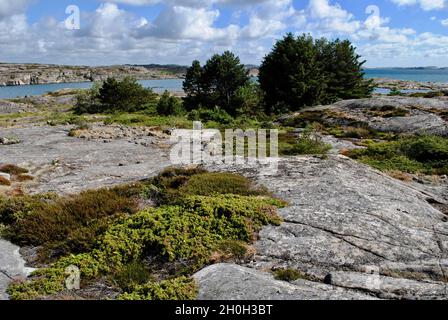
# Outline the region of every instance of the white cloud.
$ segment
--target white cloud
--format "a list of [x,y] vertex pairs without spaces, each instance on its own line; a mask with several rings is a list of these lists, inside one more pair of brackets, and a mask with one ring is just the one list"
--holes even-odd
[[[375,65],[411,62],[415,65],[424,59],[432,62],[427,64],[447,64],[448,37],[431,33],[419,33],[409,28],[396,28],[389,25],[390,19],[377,14],[376,10],[366,12],[366,18],[356,17],[347,9],[337,4],[336,0],[307,0],[300,10],[294,7],[292,0],[248,0],[243,2],[234,0],[110,0],[103,4],[99,2],[97,10],[81,13],[82,30],[73,31],[65,29],[63,22],[50,17],[29,25],[25,13],[27,1],[19,0],[0,0],[0,49],[3,61],[47,62],[77,64],[160,63],[171,63],[188,64],[194,59],[206,60],[212,53],[229,49],[236,52],[247,63],[259,63],[275,41],[289,31],[310,33],[316,36],[348,38],[355,43],[364,57]],[[150,20],[139,14],[125,10],[120,4],[148,6],[163,2],[160,14],[154,19]],[[224,25],[220,18],[223,7],[235,13]],[[415,0],[395,0],[405,6],[424,2]]]
[[29,1],[27,0],[1,0],[0,3],[0,20],[10,17],[14,15],[20,14],[24,13],[24,11]]
[[445,0],[393,0],[391,1],[401,6],[420,5],[421,8],[426,11],[443,9],[447,7],[447,1]]
[[448,27],[448,19],[444,19],[446,20],[442,20],[441,23],[442,25]]

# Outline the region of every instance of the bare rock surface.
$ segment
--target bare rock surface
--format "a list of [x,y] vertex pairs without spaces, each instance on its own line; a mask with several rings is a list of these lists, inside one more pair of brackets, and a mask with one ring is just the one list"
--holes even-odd
[[74,193],[82,190],[102,187],[140,180],[152,176],[170,164],[166,150],[158,146],[158,137],[143,135],[134,136],[130,135],[117,139],[112,139],[105,142],[101,139],[83,139],[67,136],[71,126],[33,126],[22,128],[2,129],[2,135],[19,137],[21,144],[0,146],[0,162],[15,164],[30,170],[37,179],[29,184],[28,191],[34,193],[45,192]]
[[374,81],[376,86],[380,88],[392,89],[405,90],[426,90],[431,91],[448,90],[448,83],[426,82],[422,82],[407,80],[403,80],[383,78],[375,78]]
[[195,274],[194,276],[199,288],[198,300],[346,300],[373,299],[373,297],[353,290],[342,289],[331,285],[320,284],[304,280],[300,280],[290,283],[283,281],[275,280],[272,274],[233,264],[217,264],[206,268]]
[[18,102],[14,102],[6,100],[0,100],[0,114],[10,114],[19,113],[32,112],[36,111],[32,104]]
[[[330,156],[327,160],[311,157],[293,157],[280,159],[278,170],[274,175],[266,175],[255,166],[235,165],[212,166],[211,170],[230,170],[251,177],[260,184],[266,186],[276,195],[290,202],[290,206],[279,211],[285,222],[279,226],[268,226],[260,232],[260,239],[255,245],[257,254],[250,267],[260,270],[283,268],[294,268],[325,282],[330,274],[341,271],[363,273],[374,271],[377,275],[395,278],[385,278],[384,287],[374,288],[358,288],[380,297],[425,299],[431,298],[447,299],[446,285],[448,270],[448,217],[432,205],[435,199],[443,203],[444,199],[389,177],[377,171],[342,156]],[[353,289],[356,285],[348,285],[350,279],[345,282],[333,280],[331,284]]]
[[[398,133],[429,134],[448,136],[448,123],[447,119],[448,109],[448,100],[444,99],[403,97],[399,96],[377,96],[369,99],[347,100],[341,101],[331,105],[306,108],[302,112],[309,111],[329,111],[335,113],[330,117],[324,117],[324,121],[332,124],[345,126],[358,125],[362,122],[373,129],[384,132]],[[387,115],[387,111],[381,116],[381,110],[404,111],[405,115],[395,114]],[[299,115],[301,112],[283,117],[283,120]]]

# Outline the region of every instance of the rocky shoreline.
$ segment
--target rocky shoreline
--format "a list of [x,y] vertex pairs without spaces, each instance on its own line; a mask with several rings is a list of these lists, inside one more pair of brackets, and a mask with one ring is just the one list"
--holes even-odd
[[419,90],[426,91],[441,91],[448,90],[448,83],[425,82],[421,82],[408,80],[400,80],[385,78],[375,78],[374,83],[377,88],[386,89],[408,90],[415,91],[413,90],[421,91]]
[[118,66],[101,66],[97,67],[81,66],[67,66],[51,65],[29,64],[0,64],[0,86],[14,86],[44,84],[69,83],[84,82],[93,82],[105,80],[107,78],[113,76],[118,78],[122,78],[126,76],[131,76],[139,80],[166,79],[176,79],[181,78],[185,75],[177,69],[172,69],[163,66],[157,67],[133,66],[126,65]]

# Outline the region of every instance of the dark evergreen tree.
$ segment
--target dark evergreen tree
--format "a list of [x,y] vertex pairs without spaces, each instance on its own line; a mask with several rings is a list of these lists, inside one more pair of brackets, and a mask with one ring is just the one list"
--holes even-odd
[[327,51],[323,56],[322,60],[324,64],[324,69],[327,81],[326,102],[331,103],[340,99],[356,99],[363,98],[370,95],[373,91],[374,87],[372,81],[364,79],[363,65],[366,61],[360,61],[361,56],[357,54],[354,46],[348,40],[340,41],[339,39],[331,43],[327,43],[325,50]]
[[239,58],[227,50],[221,55],[216,54],[208,60],[203,68],[198,61],[194,61],[192,65],[187,71],[186,78],[183,86],[187,96],[185,100],[186,108],[189,110],[201,108],[213,109],[217,107],[221,108],[230,114],[235,115],[239,107],[236,103],[240,100],[236,99],[238,90],[249,83],[248,71],[240,62]]
[[373,90],[372,82],[364,79],[362,68],[365,61],[360,61],[360,56],[356,54],[356,50],[348,40],[331,42],[324,38],[317,40],[308,35],[295,36],[290,33],[276,43],[271,53],[265,57],[260,68],[259,82],[264,94],[265,109],[267,113],[278,113],[298,110],[306,106],[328,103],[341,99],[361,98],[369,96]]
[[144,109],[147,104],[153,102],[156,96],[151,89],[146,89],[134,79],[129,77],[127,77],[120,81],[114,78],[110,78],[106,79],[99,90],[98,99],[101,106],[99,111],[102,112],[121,111],[132,112]]
[[192,64],[192,66],[187,69],[185,80],[183,83],[183,87],[184,91],[187,95],[184,105],[187,110],[191,110],[199,108],[203,102],[208,92],[207,88],[205,82],[204,84],[203,69],[199,61],[195,60]]
[[296,39],[290,32],[281,40],[276,43],[272,52],[265,57],[260,69],[259,77],[260,85],[265,94],[266,113],[276,113],[297,110],[306,106],[314,105],[320,102],[323,96],[325,85],[323,71],[318,59],[317,49],[311,36],[303,35]]

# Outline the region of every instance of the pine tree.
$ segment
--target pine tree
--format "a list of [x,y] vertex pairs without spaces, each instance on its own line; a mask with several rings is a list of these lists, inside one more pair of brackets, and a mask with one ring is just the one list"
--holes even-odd
[[325,87],[324,75],[318,59],[317,49],[311,36],[305,35],[295,38],[290,32],[281,40],[276,43],[271,53],[265,57],[260,69],[259,79],[261,88],[265,93],[266,113],[275,113],[298,110],[303,107],[317,104],[321,101]]
[[201,103],[202,103],[207,90],[206,90],[203,77],[203,69],[199,61],[194,60],[191,67],[187,69],[185,80],[183,83],[183,87],[184,91],[187,95],[185,102],[185,108],[188,110],[192,110],[200,107]]
[[261,87],[265,94],[264,98],[266,113],[278,113],[298,110],[304,107],[325,103],[330,103],[340,99],[354,99],[370,96],[373,90],[372,81],[364,79],[363,66],[366,61],[360,61],[360,57],[349,40],[343,41],[338,40],[331,42],[325,38],[314,40],[310,35],[303,35],[296,37],[290,33],[275,44],[274,48],[264,59],[260,69],[259,79]]
[[330,56],[324,54],[324,66],[327,79],[327,99],[329,103],[333,102],[340,99],[357,99],[365,97],[371,94],[374,88],[371,80],[364,79],[364,73],[362,67],[366,61],[360,61],[361,56],[358,55],[354,46],[348,40],[340,41],[339,39],[331,43],[327,44],[327,49],[331,52]]
[[239,58],[229,51],[225,51],[222,55],[217,54],[211,57],[202,68],[198,61],[194,61],[192,65],[187,71],[186,78],[183,86],[187,96],[185,100],[187,109],[190,110],[202,107],[209,109],[213,109],[217,107],[221,108],[230,114],[235,115],[238,108],[236,96],[239,89],[249,83],[249,79],[248,72],[240,62]]

